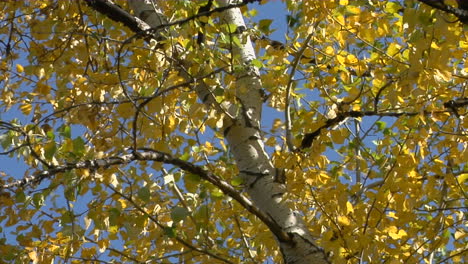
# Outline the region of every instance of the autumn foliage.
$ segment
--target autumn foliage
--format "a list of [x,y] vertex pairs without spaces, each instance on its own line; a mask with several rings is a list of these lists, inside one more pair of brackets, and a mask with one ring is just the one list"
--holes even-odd
[[[208,1],[154,1],[165,20],[158,28],[144,29],[127,1],[59,1],[32,1],[1,1],[0,11],[0,262],[13,263],[126,263],[282,263],[289,253],[280,251],[279,243],[292,243],[294,230],[289,230],[271,214],[276,208],[272,200],[296,213],[324,260],[334,263],[462,263],[467,251],[468,123],[467,59],[468,37],[463,17],[457,16],[457,1],[442,1],[431,6],[419,1],[284,1],[285,13],[272,15],[270,19],[256,19],[257,15],[280,2],[238,3],[247,27],[226,22],[222,14],[238,7],[224,8],[217,0],[203,15],[199,11]],[[244,159],[255,160],[256,156],[242,156],[255,148],[275,168],[253,173]],[[258,180],[269,177],[280,193],[259,193],[258,203],[249,191]],[[242,51],[252,41],[256,57],[247,61]],[[274,29],[271,23],[276,19],[286,23],[283,29]],[[252,128],[259,133],[241,139]],[[250,167],[265,168],[268,164],[259,162]],[[23,169],[11,167],[19,161]]]

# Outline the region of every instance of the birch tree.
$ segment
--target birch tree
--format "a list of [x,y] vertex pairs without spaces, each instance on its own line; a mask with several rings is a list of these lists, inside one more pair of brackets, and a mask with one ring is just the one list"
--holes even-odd
[[[285,13],[271,15],[271,19],[255,19],[269,1],[238,0],[179,1],[145,0],[87,0],[79,1],[58,1],[2,2],[0,20],[1,79],[0,124],[1,159],[0,216],[0,261],[15,263],[212,263],[461,263],[467,250],[466,213],[468,161],[466,107],[468,103],[466,53],[468,40],[463,28],[468,20],[467,7],[460,1],[284,1]],[[274,20],[285,20],[284,39],[272,38]],[[10,166],[16,162],[24,165],[24,176]]]

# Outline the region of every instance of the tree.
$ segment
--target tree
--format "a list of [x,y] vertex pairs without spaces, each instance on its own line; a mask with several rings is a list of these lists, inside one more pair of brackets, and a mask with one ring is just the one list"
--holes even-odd
[[0,197],[2,232],[0,258],[2,262],[71,263],[208,263],[438,263],[461,262],[467,250],[466,207],[468,166],[466,67],[465,62],[468,39],[464,31],[465,11],[453,1],[286,1],[288,28],[285,42],[272,39],[271,19],[255,20],[256,10],[248,7],[251,1],[143,1],[88,0],[84,1],[11,1],[1,3],[1,107],[4,119],[0,120],[2,155],[22,162],[28,167],[24,176],[2,173]]

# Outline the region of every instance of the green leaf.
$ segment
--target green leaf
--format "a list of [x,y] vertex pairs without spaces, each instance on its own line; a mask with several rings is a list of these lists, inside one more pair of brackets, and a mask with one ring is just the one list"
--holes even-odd
[[259,30],[263,33],[265,34],[269,34],[270,32],[270,25],[272,24],[273,20],[269,19],[263,19],[259,21],[258,26]]
[[263,68],[264,65],[263,64],[260,60],[256,59],[252,60],[252,65],[253,65],[258,68]]
[[389,13],[397,13],[402,7],[398,3],[394,2],[387,2],[387,4],[385,6],[385,11]]
[[181,157],[180,155],[180,159],[184,161],[187,161],[191,156],[189,152],[185,152]]
[[227,26],[227,30],[229,33],[233,33],[237,31],[237,25],[235,24],[228,24]]
[[383,130],[383,134],[386,135],[391,135],[392,133],[392,131],[388,128],[384,128]]
[[244,180],[240,177],[236,177],[231,180],[231,185],[235,186],[239,186],[243,184]]
[[13,142],[13,135],[12,131],[10,131],[4,134],[0,135],[0,142],[3,148],[5,149],[9,147]]
[[174,222],[179,222],[183,220],[189,215],[189,211],[184,207],[174,207],[171,212],[171,217]]
[[53,131],[51,130],[47,132],[46,133],[47,138],[51,139],[52,140],[56,139],[55,138],[55,135]]
[[26,199],[26,196],[24,192],[18,190],[15,194],[15,202],[20,203],[24,203]]
[[209,211],[207,206],[205,205],[201,205],[196,211],[194,215],[194,218],[198,220],[207,220],[208,213]]
[[145,202],[148,202],[150,200],[150,196],[151,194],[149,188],[146,186],[141,188],[138,191],[138,197]]
[[144,85],[141,89],[140,93],[142,97],[143,96],[148,96],[152,95],[155,90],[155,87],[154,86],[150,86]]
[[65,190],[64,194],[66,198],[67,199],[71,201],[76,201],[76,188],[74,187],[69,187]]
[[299,15],[295,16],[291,15],[287,15],[286,18],[288,27],[291,28],[293,28],[297,26],[300,21]]
[[200,176],[193,174],[189,174],[186,174],[184,178],[184,185],[188,192],[194,193],[199,187],[201,183],[201,181]]
[[111,208],[109,211],[109,222],[111,226],[116,225],[119,218],[121,214],[120,210],[116,208]]
[[164,231],[167,236],[172,238],[176,236],[176,228],[174,227],[164,227]]
[[78,137],[73,140],[73,152],[76,156],[80,157],[84,155],[85,151],[85,144],[84,140],[80,137]]
[[378,130],[383,130],[386,126],[386,122],[382,121],[377,121],[376,124],[378,128]]
[[211,196],[214,198],[220,198],[224,196],[224,194],[221,190],[217,189],[215,189],[211,192]]
[[240,47],[241,46],[241,42],[240,40],[237,36],[233,36],[232,39],[233,44],[237,47]]
[[207,198],[207,194],[206,190],[202,190],[199,194],[200,199],[204,199]]
[[44,197],[42,193],[35,193],[33,196],[32,200],[36,208],[37,208],[41,207],[44,203]]
[[70,126],[64,125],[62,125],[62,126],[58,128],[59,135],[60,135],[66,138],[71,138],[71,130]]
[[73,222],[74,218],[74,216],[72,212],[68,211],[66,211],[66,212],[62,214],[60,222],[62,223],[60,224],[64,224]]
[[56,143],[53,141],[52,141],[48,143],[44,146],[44,155],[47,160],[51,160],[56,152],[57,150]]

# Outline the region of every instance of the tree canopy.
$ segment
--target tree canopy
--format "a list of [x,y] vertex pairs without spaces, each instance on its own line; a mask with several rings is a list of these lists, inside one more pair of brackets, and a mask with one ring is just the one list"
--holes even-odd
[[[1,1],[0,6],[0,234],[0,262],[17,263],[237,263],[462,263],[467,251],[468,123],[467,6],[461,0],[394,0],[284,1],[285,13],[271,14],[269,20],[256,17],[266,10],[271,1],[93,0],[68,1]],[[19,162],[25,168],[22,176],[10,167]],[[283,20],[285,28],[273,28],[272,21]]]

